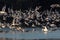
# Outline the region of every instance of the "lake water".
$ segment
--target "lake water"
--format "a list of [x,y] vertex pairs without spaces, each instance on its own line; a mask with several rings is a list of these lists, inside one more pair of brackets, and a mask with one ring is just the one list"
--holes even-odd
[[[40,31],[42,30],[40,29],[39,31],[37,30],[33,32],[25,32],[13,31],[12,33],[12,31],[5,33],[6,32],[0,33],[0,39],[5,40],[12,40],[25,39],[60,39],[60,30],[53,31],[47,32]],[[28,27],[27,31],[29,29]]]

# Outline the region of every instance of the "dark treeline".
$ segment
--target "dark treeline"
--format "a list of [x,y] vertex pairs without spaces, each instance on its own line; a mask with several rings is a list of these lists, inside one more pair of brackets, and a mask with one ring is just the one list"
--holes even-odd
[[0,11],[1,9],[4,5],[6,5],[8,9],[9,6],[9,8],[18,9],[26,9],[31,8],[35,8],[35,7],[40,5],[43,6],[44,9],[48,8],[49,10],[49,5],[56,3],[60,4],[60,1],[58,0],[0,0]]

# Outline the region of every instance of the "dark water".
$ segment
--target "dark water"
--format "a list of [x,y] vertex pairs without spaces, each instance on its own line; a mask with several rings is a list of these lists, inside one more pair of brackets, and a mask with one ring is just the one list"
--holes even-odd
[[[60,30],[52,31],[48,32],[50,31],[46,32],[41,31],[41,29],[38,29],[38,30],[31,32],[33,31],[28,32],[24,32],[14,31],[10,31],[6,33],[7,32],[4,32],[0,33],[0,40],[32,40],[36,39],[39,40],[37,39],[44,40],[59,40],[60,38]],[[27,30],[30,28],[26,29]]]

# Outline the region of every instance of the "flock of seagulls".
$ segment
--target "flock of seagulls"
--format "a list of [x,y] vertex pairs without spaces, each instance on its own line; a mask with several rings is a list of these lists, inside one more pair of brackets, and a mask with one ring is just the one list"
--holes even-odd
[[[42,31],[44,32],[48,32],[50,27],[53,29],[55,28],[56,29],[58,28],[55,26],[58,26],[54,24],[54,22],[54,21],[58,22],[60,21],[58,14],[59,15],[60,14],[56,11],[50,12],[52,10],[48,11],[48,9],[46,12],[46,10],[42,12],[38,12],[38,11],[41,7],[42,6],[36,7],[34,11],[30,9],[29,11],[27,10],[25,10],[25,14],[23,11],[22,13],[20,9],[20,11],[15,10],[17,11],[13,11],[13,9],[9,10],[9,12],[8,13],[6,12],[5,11],[6,7],[5,5],[2,9],[2,11],[0,11],[0,15],[7,15],[5,16],[9,15],[13,17],[13,20],[11,24],[9,24],[8,23],[8,27],[11,29],[15,29],[19,31],[19,30],[23,32],[25,31],[23,27],[21,27],[21,25],[24,26],[25,23],[25,26],[29,26],[27,27],[32,26],[32,28],[35,28],[37,24],[38,25],[42,27]],[[56,7],[60,7],[60,5],[56,4],[57,5],[51,5],[52,8]],[[0,24],[2,28],[5,28],[7,25],[7,24],[5,25],[3,24],[5,23],[1,24]],[[58,21],[56,18],[57,18],[57,17],[58,15]],[[35,31],[35,29],[31,30],[34,31]],[[55,20],[52,22],[51,20]],[[10,13],[11,14],[7,14],[9,13]],[[49,22],[51,21],[52,23]],[[49,24],[49,29],[48,27]],[[10,11],[11,11],[12,12],[10,12]],[[53,14],[50,14],[51,13]],[[54,13],[55,13],[55,14],[54,15]],[[48,16],[47,17],[47,15],[48,15]],[[57,16],[56,17],[56,15],[57,15]]]

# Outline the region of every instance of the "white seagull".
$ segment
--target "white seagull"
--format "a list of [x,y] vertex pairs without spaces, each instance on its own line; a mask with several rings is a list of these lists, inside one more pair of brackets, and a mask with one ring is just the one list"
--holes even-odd
[[42,26],[44,27],[42,30],[42,31],[47,32],[48,30],[46,26]]

